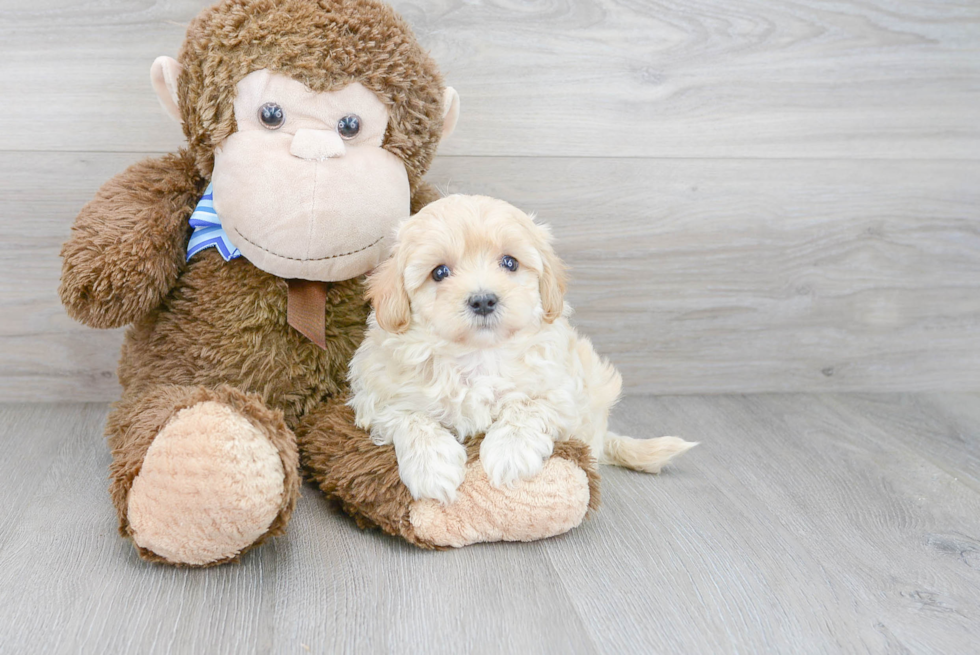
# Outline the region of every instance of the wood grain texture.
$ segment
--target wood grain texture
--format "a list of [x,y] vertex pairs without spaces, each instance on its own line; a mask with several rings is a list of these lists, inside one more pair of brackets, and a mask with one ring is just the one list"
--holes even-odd
[[[463,96],[463,119],[430,177],[446,191],[486,193],[506,198],[552,222],[575,278],[569,297],[580,325],[623,371],[629,393],[980,390],[980,163],[980,121],[980,5],[970,2],[907,0],[796,3],[783,0],[709,0],[684,3],[611,0],[485,1],[435,0],[425,3],[395,2]],[[0,137],[0,400],[107,400],[119,394],[114,371],[122,331],[96,332],[70,322],[57,302],[58,251],[73,216],[104,180],[145,154],[176,149],[183,142],[179,126],[167,120],[150,90],[147,71],[155,55],[177,52],[187,23],[207,2],[186,0],[41,1],[30,5],[0,0],[0,70],[6,106],[16,108],[18,121]]]
[[[977,158],[980,148],[977,108],[980,104],[980,4],[961,0],[862,0],[800,3],[787,0],[701,0],[683,3],[642,0],[537,0],[533,2],[434,0],[424,3],[394,1],[462,96],[463,117],[444,154],[509,156]],[[149,88],[148,69],[156,55],[177,53],[188,21],[208,2],[113,0],[81,3],[47,0],[30,4],[0,1],[0,79],[4,80],[6,104],[17,108],[18,128],[0,132],[0,150],[119,151],[170,151],[183,141],[177,125],[166,121]]]
[[[590,632],[603,652],[630,652],[640,639],[650,652],[891,652],[946,653],[972,649],[980,616],[977,588],[977,520],[969,517],[978,498],[976,491],[903,446],[874,418],[837,409],[838,397],[786,396],[631,398],[617,410],[614,429],[639,435],[680,434],[703,442],[671,475],[671,489],[619,470],[604,473],[604,512],[595,523],[569,536],[580,548],[549,551],[581,615],[593,617],[597,628]],[[894,416],[913,422],[918,409],[890,396],[877,399]],[[600,536],[614,529],[618,539],[614,549],[602,547]],[[976,445],[979,433],[974,423],[964,440]],[[595,562],[616,556],[616,566],[596,567]]]
[[[857,394],[832,398],[838,411],[872,421],[886,431],[888,440],[896,441],[919,457],[946,471],[950,476],[980,493],[980,442],[974,438],[975,426],[980,424],[980,404],[974,394],[908,394],[896,398],[873,395]],[[897,403],[904,411],[894,411]]]
[[[439,158],[430,177],[445,191],[486,193],[510,200],[554,225],[559,252],[573,268],[569,300],[576,309],[575,323],[621,368],[630,393],[675,393],[824,390],[911,391],[980,389],[980,225],[975,214],[980,202],[980,164],[965,162],[858,162],[500,158]],[[138,154],[0,153],[0,216],[4,216],[6,240],[0,244],[0,398],[11,400],[109,400],[118,394],[114,371],[122,331],[100,332],[71,322],[57,301],[58,252],[74,215],[104,180],[139,158]]]
[[958,438],[942,444],[947,457],[976,479],[980,472],[971,454],[980,449],[980,395],[944,395],[799,395],[631,397],[614,410],[612,428],[642,437],[674,433],[703,442],[662,475],[651,476],[605,467],[602,508],[592,519],[565,536],[531,544],[492,544],[444,552],[423,552],[376,533],[362,533],[307,487],[286,535],[247,555],[241,564],[203,570],[174,569],[142,562],[117,534],[106,488],[107,451],[101,436],[105,405],[0,405],[0,442],[11,456],[0,461],[0,500],[8,510],[0,530],[0,643],[4,652],[102,653],[461,653],[689,653],[784,652],[835,653],[972,653],[980,636],[980,489],[910,444],[929,445],[921,438],[922,426],[957,424]]

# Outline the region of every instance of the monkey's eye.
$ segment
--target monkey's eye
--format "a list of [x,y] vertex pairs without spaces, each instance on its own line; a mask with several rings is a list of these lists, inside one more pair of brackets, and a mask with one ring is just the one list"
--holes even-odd
[[343,139],[348,140],[352,139],[357,136],[361,128],[359,116],[352,114],[345,116],[338,121],[337,130],[339,134]]
[[259,119],[263,126],[271,130],[279,129],[284,124],[285,118],[285,113],[281,106],[273,102],[269,102],[261,106],[258,112]]
[[504,255],[501,259],[501,266],[514,273],[518,268],[518,261],[510,255]]
[[434,281],[439,282],[448,277],[451,273],[449,267],[443,264],[436,267],[432,272],[431,276]]

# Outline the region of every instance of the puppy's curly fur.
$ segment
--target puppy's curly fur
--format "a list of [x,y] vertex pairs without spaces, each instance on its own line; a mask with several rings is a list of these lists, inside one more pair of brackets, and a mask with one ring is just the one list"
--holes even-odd
[[377,444],[394,444],[401,478],[415,498],[431,498],[451,503],[465,473],[466,451],[461,442],[485,432],[480,451],[482,465],[493,485],[503,487],[538,473],[557,442],[574,438],[587,444],[598,461],[656,473],[671,458],[695,445],[675,437],[641,440],[615,435],[606,428],[609,412],[621,393],[621,376],[566,320],[571,310],[564,306],[565,268],[553,251],[550,230],[508,203],[485,197],[456,195],[434,202],[400,226],[392,256],[369,280],[369,295],[374,307],[367,335],[351,362],[352,405],[359,427],[370,431]]

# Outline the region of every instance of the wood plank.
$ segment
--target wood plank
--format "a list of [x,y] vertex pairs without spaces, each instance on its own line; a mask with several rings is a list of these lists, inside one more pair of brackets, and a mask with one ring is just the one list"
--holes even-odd
[[25,514],[33,513],[38,491],[36,484],[48,477],[63,454],[67,443],[100,443],[106,410],[100,405],[68,405],[55,407],[44,405],[0,405],[0,441],[3,445],[4,454],[0,462],[0,505],[4,510],[4,520],[0,522],[0,554],[15,531],[15,528]]
[[[422,4],[395,1],[462,97],[462,119],[457,133],[442,151],[447,155],[681,157],[978,158],[980,143],[976,106],[980,105],[980,4],[958,0],[857,0],[845,3],[800,3],[789,0],[710,0],[694,3],[657,3],[616,0],[571,0],[555,4],[485,3],[450,0]],[[0,150],[119,151],[169,151],[182,142],[181,130],[163,115],[148,85],[148,69],[156,55],[177,53],[188,21],[208,2],[109,0],[95,4],[45,0],[31,4],[0,1],[0,79],[5,80],[5,100],[22,118],[17,128],[0,132]]]
[[[980,164],[961,162],[854,162],[509,158],[440,158],[430,176],[444,191],[485,193],[505,198],[554,224],[559,252],[573,268],[569,300],[576,309],[575,321],[622,370],[629,393],[676,393],[820,390],[907,391],[980,390],[980,186]],[[121,333],[92,331],[69,320],[57,300],[58,252],[75,213],[105,179],[141,156],[137,154],[0,153],[0,210],[7,238],[0,246],[0,396],[7,400],[107,400],[118,394],[114,373]]]
[[[835,397],[833,401],[838,410],[873,421],[887,431],[888,436],[923,459],[942,469],[957,480],[980,493],[980,439],[976,438],[976,426],[980,425],[980,394],[958,393],[938,394],[907,394],[897,398],[872,394],[857,394]],[[895,411],[896,404],[908,411]]]
[[[980,427],[972,405],[975,396],[865,396],[854,405],[847,396],[766,395],[760,396],[630,397],[613,412],[612,428],[642,437],[674,432],[703,442],[658,477],[609,468],[603,469],[603,507],[591,520],[565,536],[531,544],[493,544],[443,552],[424,552],[374,532],[364,533],[307,487],[287,532],[234,565],[200,570],[144,564],[118,535],[106,488],[107,450],[101,435],[105,405],[36,405],[0,407],[0,440],[15,458],[0,460],[0,501],[13,510],[0,529],[0,643],[10,652],[268,653],[333,652],[449,653],[468,652],[673,652],[970,653],[980,636],[980,492],[909,446],[922,425],[936,419],[959,422],[961,439],[947,444],[951,458],[979,447]],[[865,413],[867,401],[880,408]]]
[[554,223],[560,253],[572,267],[571,303],[577,308],[575,321],[622,370],[630,392],[671,393],[851,390],[975,390],[980,388],[980,224],[976,221],[980,192],[974,182],[980,170],[963,163],[773,161],[502,160],[497,174],[484,159],[451,159],[436,167],[435,175],[450,175],[449,189],[504,197]]
[[[603,507],[593,522],[569,534],[566,547],[548,550],[579,613],[592,619],[590,634],[601,652],[893,652],[944,653],[972,651],[980,636],[980,566],[980,494],[906,448],[873,418],[838,410],[836,396],[780,395],[775,396],[629,398],[613,413],[612,428],[640,436],[680,434],[703,443],[658,479],[617,469],[604,470]],[[881,403],[906,421],[915,422],[918,408],[893,397],[882,397]],[[980,443],[980,423],[971,423],[965,441]]]
[[279,540],[276,574],[277,603],[274,620],[278,652],[300,652],[304,643],[314,652],[381,653],[593,653],[597,652],[585,626],[589,618],[578,615],[541,544],[492,544],[441,552],[423,551],[375,532],[359,532],[350,520],[333,512],[316,490],[304,489],[303,506],[291,523],[289,538]]
[[102,434],[106,406],[57,405],[25,409],[29,416],[40,416],[43,420],[0,425],[0,442],[54,438],[60,446],[56,456],[39,461],[24,460],[22,468],[0,481],[0,487],[28,491],[27,510],[14,518],[0,556],[0,644],[14,652],[180,653],[196,651],[214,644],[219,652],[256,652],[270,641],[272,607],[268,586],[261,582],[271,571],[275,556],[273,548],[261,550],[238,566],[223,567],[208,575],[144,563],[117,533],[115,512],[108,498],[107,470],[110,459]]

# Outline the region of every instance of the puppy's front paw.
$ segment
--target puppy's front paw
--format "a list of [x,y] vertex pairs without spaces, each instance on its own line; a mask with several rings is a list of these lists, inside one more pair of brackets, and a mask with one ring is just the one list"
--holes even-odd
[[437,500],[446,504],[450,503],[456,498],[456,491],[465,478],[466,451],[464,446],[447,434],[447,437],[413,444],[412,449],[400,450],[396,449],[400,478],[416,500],[425,498]]
[[555,443],[549,435],[535,431],[522,430],[510,424],[498,422],[491,427],[481,445],[480,454],[482,465],[492,485],[497,487],[512,486],[517,480],[530,478],[540,472],[546,459],[551,455]]

